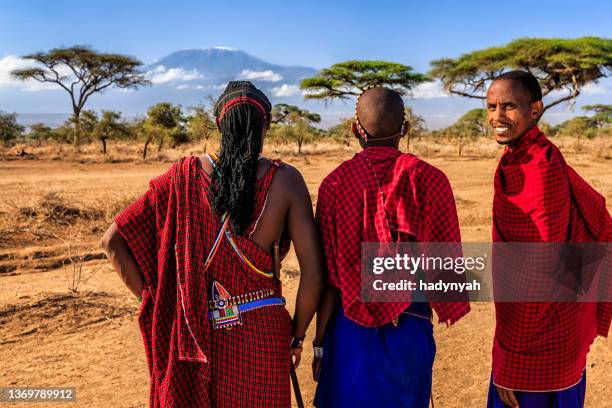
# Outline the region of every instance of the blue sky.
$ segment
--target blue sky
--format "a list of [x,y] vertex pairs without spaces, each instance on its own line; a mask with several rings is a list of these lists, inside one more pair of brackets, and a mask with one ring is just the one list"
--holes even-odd
[[[237,48],[270,62],[285,65],[301,65],[319,68],[348,59],[382,59],[407,64],[422,72],[429,70],[429,61],[442,57],[451,57],[480,48],[503,44],[519,37],[577,37],[587,35],[612,37],[612,1],[577,2],[573,1],[389,1],[383,0],[368,2],[344,1],[232,1],[176,1],[49,1],[5,0],[0,3],[0,58],[75,44],[88,44],[99,50],[130,54],[148,64],[178,49],[224,46]],[[11,108],[5,98],[0,98],[0,110],[23,110],[21,106]],[[599,92],[597,99],[610,99],[610,94]]]

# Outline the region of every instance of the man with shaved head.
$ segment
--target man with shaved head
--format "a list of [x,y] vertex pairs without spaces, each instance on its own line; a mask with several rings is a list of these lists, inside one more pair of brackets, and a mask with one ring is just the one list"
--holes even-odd
[[[565,161],[560,151],[538,128],[537,123],[543,111],[542,92],[537,79],[530,73],[522,71],[511,71],[503,74],[493,81],[487,92],[488,119],[498,143],[506,147],[497,168],[494,181],[493,220],[493,242],[562,243],[609,242],[612,237],[612,220],[607,210],[605,199],[583,180]],[[488,403],[489,408],[517,407],[526,408],[574,408],[584,406],[586,383],[586,355],[596,335],[607,336],[612,315],[611,303],[579,302],[552,302],[552,298],[536,302],[496,301],[496,327],[492,355],[492,374]],[[532,277],[528,284],[536,285],[535,276],[550,272],[551,276],[559,271],[555,263],[530,259],[528,265],[522,264],[519,270],[514,269],[523,281]],[[496,259],[494,251],[494,286],[499,282]],[[509,246],[496,244],[500,251]]]
[[316,335],[314,341],[313,377],[319,382],[314,403],[318,407],[406,407],[425,408],[429,405],[435,346],[432,329],[432,309],[436,311],[440,322],[451,325],[470,311],[469,303],[463,301],[442,303],[412,302],[365,302],[361,297],[361,243],[366,242],[461,242],[454,197],[448,179],[442,172],[411,154],[404,154],[398,150],[400,140],[408,130],[409,124],[404,119],[404,106],[401,96],[391,89],[376,87],[365,91],[358,100],[352,130],[363,149],[351,159],[341,164],[324,179],[319,189],[316,217],[322,232],[328,279],[328,286],[318,311]]

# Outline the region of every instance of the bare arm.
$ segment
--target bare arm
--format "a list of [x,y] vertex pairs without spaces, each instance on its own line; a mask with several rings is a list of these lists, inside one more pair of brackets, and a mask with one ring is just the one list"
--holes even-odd
[[301,272],[297,295],[292,334],[295,337],[303,337],[318,307],[324,287],[323,280],[323,265],[320,236],[315,223],[310,196],[306,184],[298,171],[290,168],[288,176],[290,183],[287,187],[291,190],[291,194],[288,215],[288,230],[294,246]]
[[323,344],[324,337],[329,320],[334,310],[338,296],[338,289],[333,286],[328,284],[325,289],[317,314],[316,325],[316,333],[312,344],[317,347],[321,347]]
[[135,296],[140,297],[142,292],[144,282],[135,260],[127,243],[121,235],[114,221],[103,236],[100,242],[100,246],[104,251],[114,269],[127,287]]

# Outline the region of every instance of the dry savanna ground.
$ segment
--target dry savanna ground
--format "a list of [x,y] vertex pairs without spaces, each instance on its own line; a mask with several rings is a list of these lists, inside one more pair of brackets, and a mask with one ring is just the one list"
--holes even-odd
[[[0,327],[0,386],[73,386],[77,388],[77,403],[70,406],[95,407],[145,407],[148,399],[148,377],[144,352],[137,324],[138,303],[124,287],[98,247],[99,238],[116,213],[146,189],[151,178],[161,173],[179,156],[202,153],[203,146],[194,146],[157,153],[154,148],[149,160],[139,159],[141,145],[111,145],[108,156],[102,158],[98,145],[84,146],[77,156],[69,146],[54,145],[38,147],[25,146],[26,155],[18,156],[24,145],[0,151]],[[494,324],[492,304],[473,304],[473,312],[453,328],[436,327],[437,353],[434,372],[433,392],[436,408],[484,407],[490,373],[490,353]],[[465,146],[463,157],[456,157],[457,146],[447,143],[434,143],[414,141],[411,148],[449,176],[456,196],[463,238],[465,242],[489,241],[493,173],[501,151],[494,142],[484,141]],[[610,201],[612,197],[611,142],[604,140],[577,142],[569,139],[557,141],[569,162]],[[341,161],[350,158],[358,146],[320,145],[307,147],[305,155],[296,155],[292,146],[266,148],[267,156],[280,158],[301,169],[315,202],[318,185],[324,176]],[[609,340],[598,338],[593,346],[588,361],[587,407],[609,407],[612,399],[612,353]],[[284,290],[292,310],[299,277],[297,261],[292,253],[283,264]],[[311,348],[306,346],[303,363],[298,370],[305,402],[310,406],[315,387],[310,374]],[[306,344],[310,343],[312,327]]]

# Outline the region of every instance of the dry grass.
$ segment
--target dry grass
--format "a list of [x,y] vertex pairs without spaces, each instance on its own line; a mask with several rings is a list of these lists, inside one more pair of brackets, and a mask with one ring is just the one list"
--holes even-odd
[[[165,171],[172,161],[189,154],[201,155],[203,145],[183,146],[175,150],[165,148],[159,156],[154,145],[150,159],[140,160],[142,145],[110,143],[108,156],[103,157],[97,144],[82,146],[79,156],[67,145],[44,145],[39,148],[27,148],[37,159],[13,156],[0,148],[0,156],[12,158],[0,162],[0,190],[0,274],[0,356],[4,368],[0,372],[0,383],[16,386],[37,385],[77,386],[80,400],[74,406],[99,407],[146,407],[149,385],[149,376],[137,321],[137,303],[110,266],[98,246],[99,239],[118,212],[146,190],[149,180]],[[438,408],[484,406],[490,371],[490,351],[494,327],[494,311],[491,303],[475,303],[469,315],[450,330],[440,326],[435,329],[437,351],[433,381],[434,400]],[[489,139],[463,146],[464,157],[457,158],[457,145],[451,141],[412,140],[412,150],[446,173],[455,192],[463,241],[468,242],[489,242],[491,227],[492,176],[502,149]],[[292,145],[265,145],[266,156],[281,158],[302,171],[314,202],[319,183],[330,170],[360,149],[354,139],[349,146],[326,142],[306,146],[301,156]],[[595,140],[554,139],[572,166],[611,201],[610,140]],[[610,342],[598,338],[589,355],[587,407],[609,407],[612,366]],[[299,265],[292,251],[283,262],[283,294],[288,300],[288,309],[292,312],[299,281]],[[305,346],[302,365],[297,370],[306,404],[312,401],[315,388],[309,369],[313,349]],[[308,333],[307,344],[313,337],[313,324]]]
[[[155,161],[160,162],[172,162],[186,155],[201,155],[205,146],[209,152],[218,149],[218,140],[212,140],[207,143],[203,141],[195,144],[180,145],[174,149],[165,146],[160,153],[156,145],[149,146],[147,160],[142,159],[143,144],[138,142],[120,141],[109,143],[107,155],[102,154],[99,142],[81,145],[78,152],[70,145],[50,141],[38,146],[34,143],[19,143],[9,148],[0,147],[0,160],[53,160],[72,161],[80,163],[119,163],[132,162],[139,163]],[[565,153],[600,159],[612,159],[612,138],[603,136],[592,139],[579,139],[564,136],[553,138],[554,143]],[[356,139],[351,139],[348,145],[323,139],[317,142],[303,146],[301,155],[297,153],[297,146],[293,144],[266,144],[264,154],[285,157],[292,157],[325,154],[331,152],[340,152],[357,151],[359,147]],[[411,152],[423,157],[458,157],[459,142],[454,139],[442,139],[423,138],[411,140]],[[492,158],[497,156],[501,150],[492,138],[480,138],[475,140],[463,143],[462,157]],[[400,146],[404,149],[406,142],[404,138]],[[27,156],[19,156],[22,151],[28,152]]]

